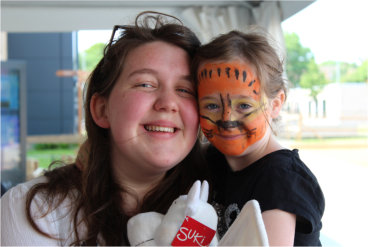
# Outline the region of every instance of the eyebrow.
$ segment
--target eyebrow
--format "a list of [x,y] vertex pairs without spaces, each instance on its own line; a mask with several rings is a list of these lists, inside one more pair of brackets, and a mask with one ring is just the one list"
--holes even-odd
[[[235,95],[234,97],[234,94],[231,98],[236,100],[237,99],[246,99],[255,100],[252,97],[243,95]],[[200,99],[201,100],[215,99],[219,99],[215,96],[211,96],[213,95],[209,96],[205,96]]]
[[250,96],[240,95],[236,95],[231,98],[236,99],[248,99],[255,100]]
[[142,69],[136,70],[132,72],[128,75],[128,78],[138,74],[152,74],[157,75],[158,73],[158,72],[152,69],[144,68]]
[[[136,70],[132,72],[128,75],[128,79],[129,78],[133,76],[141,74],[152,74],[156,76],[159,74],[158,71],[151,69],[147,68],[143,68],[143,69]],[[194,84],[194,83],[191,76],[188,74],[189,75],[184,75],[180,76],[180,79],[186,80]]]
[[200,100],[199,98],[200,101],[205,100],[210,100],[217,99],[217,97],[213,96],[206,96],[202,97]]

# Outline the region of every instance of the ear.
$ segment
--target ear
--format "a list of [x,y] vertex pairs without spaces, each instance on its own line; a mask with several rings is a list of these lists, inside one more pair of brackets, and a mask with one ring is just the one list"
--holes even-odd
[[277,118],[281,110],[285,100],[285,94],[283,90],[280,90],[277,95],[273,100],[272,98],[271,105],[271,111],[270,115],[272,118],[273,119]]
[[109,128],[110,126],[107,114],[107,102],[106,98],[103,97],[96,93],[92,97],[90,104],[90,109],[92,117],[94,121],[99,127],[104,128]]

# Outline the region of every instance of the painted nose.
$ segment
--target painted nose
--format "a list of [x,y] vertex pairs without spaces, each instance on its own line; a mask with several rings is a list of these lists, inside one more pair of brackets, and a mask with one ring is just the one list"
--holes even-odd
[[241,123],[238,121],[222,121],[220,120],[216,122],[217,126],[221,128],[226,129],[239,128],[240,125],[241,127]]
[[232,111],[231,107],[226,104],[225,103],[223,112],[222,117],[222,121],[224,121],[222,122],[231,121],[231,109]]
[[179,109],[177,100],[174,93],[172,93],[165,91],[160,94],[156,100],[154,107],[155,110],[160,111],[173,112],[177,112]]

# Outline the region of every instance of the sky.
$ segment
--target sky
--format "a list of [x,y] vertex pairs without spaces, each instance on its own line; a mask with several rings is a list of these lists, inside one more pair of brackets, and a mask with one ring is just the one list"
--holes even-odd
[[112,30],[80,30],[78,33],[78,51],[83,51],[89,48],[94,44],[98,43],[102,43],[107,44],[109,41],[111,36]]
[[360,64],[364,60],[368,59],[368,1],[364,0],[318,0],[313,3],[298,13],[284,21],[282,25],[283,30],[289,32],[294,32],[298,35],[303,46],[310,48],[315,57],[317,63],[324,62],[330,60],[347,62]]
[[[283,31],[297,33],[302,45],[311,49],[318,64],[327,61],[337,61],[361,64],[364,60],[368,59],[368,17],[366,17],[368,13],[368,0],[317,0],[301,11],[285,20],[282,24]],[[87,49],[94,44],[100,42],[107,43],[111,34],[111,30],[99,30],[96,36],[96,32],[88,31],[79,31],[79,51]]]

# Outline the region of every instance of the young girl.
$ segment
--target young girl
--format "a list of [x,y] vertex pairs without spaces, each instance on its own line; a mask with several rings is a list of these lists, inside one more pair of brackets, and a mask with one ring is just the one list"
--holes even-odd
[[[104,56],[90,76],[86,97],[85,111],[88,152],[82,167],[71,164],[49,171],[44,176],[17,186],[6,193],[1,200],[2,245],[129,245],[126,234],[126,224],[128,219],[139,212],[154,211],[165,213],[173,201],[180,195],[185,193],[199,176],[199,165],[195,161],[193,152],[188,155],[196,142],[199,124],[194,84],[190,79],[189,63],[200,43],[195,34],[181,24],[165,23],[161,17],[146,16],[141,24],[139,22],[145,16],[139,15],[134,26],[116,26],[110,42],[105,49]],[[115,40],[117,31],[122,31],[120,36]],[[148,25],[153,23],[153,28]]]
[[196,54],[192,67],[197,80],[197,84],[201,127],[204,134],[212,145],[208,149],[206,154],[212,175],[213,195],[213,203],[217,210],[220,218],[218,233],[222,236],[234,220],[246,202],[255,198],[260,204],[262,215],[268,235],[270,245],[320,245],[319,236],[324,208],[324,197],[316,178],[299,157],[297,150],[288,150],[280,145],[273,134],[271,122],[278,117],[279,113],[286,98],[286,89],[283,77],[283,67],[275,51],[269,44],[264,36],[257,34],[248,34],[232,31],[227,34],[219,36],[207,45],[202,46]]

